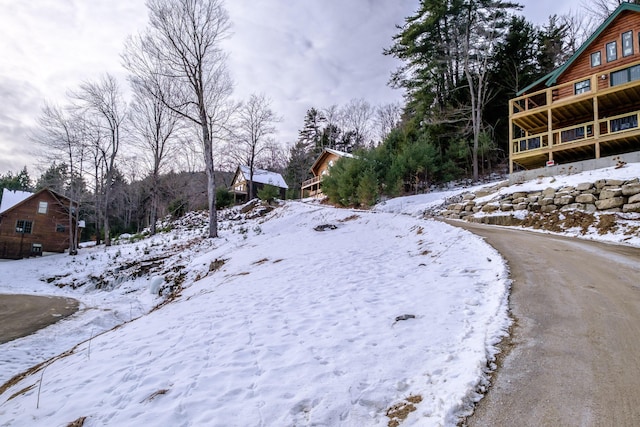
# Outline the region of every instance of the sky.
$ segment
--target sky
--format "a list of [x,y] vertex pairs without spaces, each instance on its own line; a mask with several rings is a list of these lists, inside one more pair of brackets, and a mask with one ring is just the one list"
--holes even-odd
[[[235,83],[234,99],[245,100],[253,93],[266,95],[271,101],[274,112],[284,119],[279,123],[276,139],[285,145],[294,142],[310,107],[323,108],[333,105],[346,105],[350,100],[361,98],[375,106],[402,101],[402,92],[387,86],[390,74],[401,64],[381,52],[392,45],[392,37],[407,16],[411,16],[419,4],[418,0],[314,0],[270,0],[266,1],[235,0],[226,2],[232,24],[232,36],[227,42],[230,70]],[[96,81],[106,72],[115,75],[126,87],[126,73],[121,64],[120,54],[127,36],[142,31],[146,25],[146,7],[143,0],[36,0],[25,2],[0,0],[0,99],[0,173],[17,172],[26,165],[36,179],[37,159],[33,156],[36,149],[28,137],[45,101],[65,105],[67,93],[86,81]],[[543,23],[550,13],[560,14],[579,8],[580,0],[525,0],[523,14],[536,23]]]

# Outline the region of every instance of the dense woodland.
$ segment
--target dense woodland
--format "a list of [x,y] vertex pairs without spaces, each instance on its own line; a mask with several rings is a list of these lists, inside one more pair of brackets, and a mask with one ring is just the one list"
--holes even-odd
[[268,94],[256,94],[241,102],[232,98],[232,78],[226,67],[226,55],[220,44],[229,31],[229,18],[221,0],[149,0],[150,23],[145,32],[127,39],[121,59],[130,76],[131,99],[125,99],[121,84],[108,74],[70,89],[66,104],[46,104],[31,137],[41,153],[39,176],[31,176],[27,169],[0,175],[0,188],[31,191],[47,187],[82,203],[82,217],[88,223],[82,238],[109,241],[111,236],[125,232],[139,232],[148,226],[153,234],[157,218],[199,209],[210,209],[210,237],[217,236],[217,209],[232,203],[227,188],[238,164],[282,173],[290,187],[288,197],[299,198],[301,182],[310,177],[310,166],[325,146],[356,155],[337,162],[322,187],[332,202],[346,206],[370,206],[382,197],[425,192],[437,184],[457,179],[478,180],[489,174],[506,174],[508,126],[508,102],[516,93],[562,64],[621,1],[617,0],[595,0],[569,15],[551,15],[545,25],[537,26],[525,20],[517,3],[499,0],[420,0],[416,12],[405,20],[383,53],[401,60],[403,65],[390,76],[389,85],[404,92],[404,102],[376,106],[357,98],[344,105],[314,106],[307,111],[296,141],[279,141],[275,125],[282,119],[272,108]]

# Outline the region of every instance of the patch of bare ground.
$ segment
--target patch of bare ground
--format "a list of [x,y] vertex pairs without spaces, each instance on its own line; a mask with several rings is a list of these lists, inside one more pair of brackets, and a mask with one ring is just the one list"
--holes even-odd
[[[522,226],[535,229],[539,229],[558,233],[566,231],[570,229],[579,229],[580,234],[586,235],[592,227],[601,235],[617,232],[620,228],[622,218],[613,213],[596,215],[576,210],[577,211],[556,211],[548,213],[536,213],[528,215],[522,222]],[[625,228],[625,234],[629,233],[638,228],[637,226],[629,226]]]
[[360,216],[356,214],[354,214],[342,219],[337,221],[341,222],[345,222],[355,220],[360,218]]
[[411,395],[405,399],[405,401],[395,404],[387,410],[386,415],[389,418],[388,427],[398,427],[408,416],[412,412],[416,411],[417,409],[415,405],[421,402],[423,399],[421,395]]
[[149,402],[155,399],[156,397],[167,394],[169,391],[169,389],[160,389],[153,393],[142,401],[141,403],[148,402]]
[[86,419],[86,417],[81,417],[68,424],[67,423],[67,427],[81,427],[83,426]]

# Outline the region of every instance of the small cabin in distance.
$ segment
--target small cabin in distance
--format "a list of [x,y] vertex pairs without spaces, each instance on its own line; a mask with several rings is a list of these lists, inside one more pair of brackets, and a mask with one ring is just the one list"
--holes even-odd
[[[279,191],[279,198],[286,199],[286,191],[288,187],[283,177],[278,173],[260,169],[254,168],[253,175],[253,195],[257,198],[257,193],[266,185],[271,185],[277,187]],[[243,165],[237,168],[229,190],[233,195],[234,199],[234,203],[239,203],[246,202],[249,194],[250,167]]]
[[322,152],[314,162],[310,169],[313,175],[313,178],[307,180],[302,183],[301,190],[301,198],[305,198],[305,191],[309,197],[318,196],[322,194],[321,187],[321,183],[324,177],[329,175],[330,169],[338,159],[345,157],[353,158],[352,154],[328,148],[324,148]]
[[[78,204],[66,197],[45,188],[35,193],[15,192],[4,189],[2,201],[0,208],[0,258],[17,259],[33,256],[40,256],[45,252],[63,252],[69,248],[69,210],[70,206],[76,211],[73,215],[77,215]],[[74,227],[77,227],[77,216],[72,222]]]

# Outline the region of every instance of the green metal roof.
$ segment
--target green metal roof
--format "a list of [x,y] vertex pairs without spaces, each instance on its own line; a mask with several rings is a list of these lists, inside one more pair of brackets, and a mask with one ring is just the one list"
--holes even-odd
[[517,97],[525,93],[532,88],[542,83],[543,83],[548,87],[555,85],[557,80],[568,68],[591,44],[611,23],[614,20],[624,11],[640,12],[640,5],[623,2],[616,9],[576,51],[563,65],[553,71],[525,88],[517,93]]

